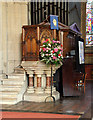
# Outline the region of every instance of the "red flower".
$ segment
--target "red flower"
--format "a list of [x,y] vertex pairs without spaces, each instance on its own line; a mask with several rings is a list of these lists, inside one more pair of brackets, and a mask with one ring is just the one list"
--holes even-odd
[[43,51],[46,51],[46,48],[43,48]]
[[48,39],[45,40],[48,41]]
[[54,53],[54,52],[55,51],[51,52]]
[[63,47],[62,43],[61,46],[62,47]]
[[58,56],[61,56],[61,54],[58,54]]

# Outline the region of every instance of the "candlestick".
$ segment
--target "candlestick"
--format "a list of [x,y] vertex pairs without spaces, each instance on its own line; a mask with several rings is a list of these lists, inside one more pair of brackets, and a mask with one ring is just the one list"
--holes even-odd
[[37,27],[37,40],[39,40],[39,27]]

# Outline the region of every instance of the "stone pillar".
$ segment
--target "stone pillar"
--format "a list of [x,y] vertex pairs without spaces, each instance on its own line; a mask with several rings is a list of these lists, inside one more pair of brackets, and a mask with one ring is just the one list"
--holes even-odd
[[37,75],[37,87],[40,87],[41,89],[41,75]]
[[55,92],[56,91],[56,87],[54,87],[53,82],[53,78],[54,74],[56,71],[57,70],[53,70],[52,81],[52,91]]
[[46,86],[45,93],[51,93],[51,71],[47,70],[49,71],[45,71],[46,77]]
[[44,90],[46,86],[46,75],[44,74],[42,75],[41,86]]
[[44,93],[44,90],[41,85],[42,74],[44,74],[44,71],[36,70],[35,73],[37,76],[37,87],[35,89],[35,93]]
[[[47,70],[49,71],[45,71],[46,75],[46,86],[45,93],[51,93],[51,71]],[[56,70],[53,69],[52,74],[53,72],[52,77],[52,92],[56,91],[55,87],[53,85],[53,74],[54,74]]]
[[46,80],[46,86],[47,88],[51,86],[51,77],[47,75]]
[[[2,25],[2,34],[1,31],[0,29],[0,50],[1,48],[3,52],[3,54],[0,51],[0,55],[1,55],[3,56],[0,56],[0,64],[2,65],[2,69],[0,71],[1,71],[1,73],[3,68],[3,73],[8,74],[12,73],[13,71],[14,73],[14,68],[20,65],[21,59],[21,39],[22,27],[23,25],[27,25],[28,24],[27,9],[28,11],[27,6],[27,2],[23,1],[25,2],[13,2],[13,0],[10,1],[12,2],[5,1],[7,2],[1,2],[0,0],[0,4],[2,4],[2,8],[1,7],[0,5],[0,9],[2,9],[2,15],[2,17],[0,13],[0,28],[1,30],[1,23]],[[1,40],[1,34],[2,36],[2,43]],[[3,58],[3,60],[1,63],[1,59]],[[16,25],[15,23],[16,21]],[[2,48],[1,46],[2,44]],[[0,67],[1,69],[1,65]]]
[[3,63],[3,49],[2,42],[3,44],[2,37],[2,2],[0,2],[0,75],[2,79],[2,75],[1,75],[3,72],[3,65],[2,67]]
[[51,93],[51,74],[48,74],[47,72],[46,77],[46,86],[45,93]]
[[29,75],[29,87],[33,87],[33,75]]
[[34,93],[34,87],[33,84],[34,86],[33,81],[33,73],[35,72],[31,71],[30,70],[29,77],[29,85],[27,91],[29,93]]

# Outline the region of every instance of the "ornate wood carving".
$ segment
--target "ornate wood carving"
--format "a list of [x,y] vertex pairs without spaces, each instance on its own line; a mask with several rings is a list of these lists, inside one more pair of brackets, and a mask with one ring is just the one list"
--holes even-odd
[[[39,49],[41,44],[42,46],[43,40],[44,42],[47,38],[49,41],[53,40],[54,36],[54,34],[55,34],[53,30],[51,30],[49,25],[45,26],[37,26],[33,25],[35,26],[24,26],[22,30],[23,39],[22,42],[22,60],[27,61],[37,61],[39,58]],[[56,35],[57,37],[57,34]]]
[[42,46],[42,42],[46,40],[47,38],[49,41],[53,40],[53,30],[49,29],[51,28],[46,27],[42,27],[40,30],[40,41]]
[[38,60],[38,56],[39,52],[38,53],[39,49],[38,45],[39,46],[38,44],[37,35],[36,27],[33,27],[29,28],[23,28],[25,32],[23,43],[23,58],[21,59],[25,60],[29,60],[33,61]]

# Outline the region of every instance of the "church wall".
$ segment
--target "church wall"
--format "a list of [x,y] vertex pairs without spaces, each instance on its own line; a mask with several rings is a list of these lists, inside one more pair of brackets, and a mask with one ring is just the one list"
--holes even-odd
[[0,1],[0,75],[3,71],[2,70],[2,5]]
[[75,22],[76,22],[82,34],[82,36],[81,36],[84,40],[85,42],[86,40],[86,2],[69,2],[69,21],[68,19],[69,25],[70,25],[74,23]]
[[[9,74],[7,73],[12,73],[14,69],[14,67],[16,67],[20,64],[21,60],[21,39],[22,27],[23,25],[27,25],[27,3],[25,2],[2,2],[2,18],[0,23],[2,26],[2,48],[3,50],[1,51],[0,49],[0,56],[1,54],[2,53],[2,57],[0,57],[0,61],[2,61],[2,68],[1,66],[0,64],[0,69],[3,69],[3,73]],[[0,13],[1,15],[1,11]]]
[[68,17],[68,25],[72,25],[73,23],[77,23],[77,25],[79,28],[80,30],[81,26],[81,3],[79,2],[69,2],[68,9],[69,12]]

